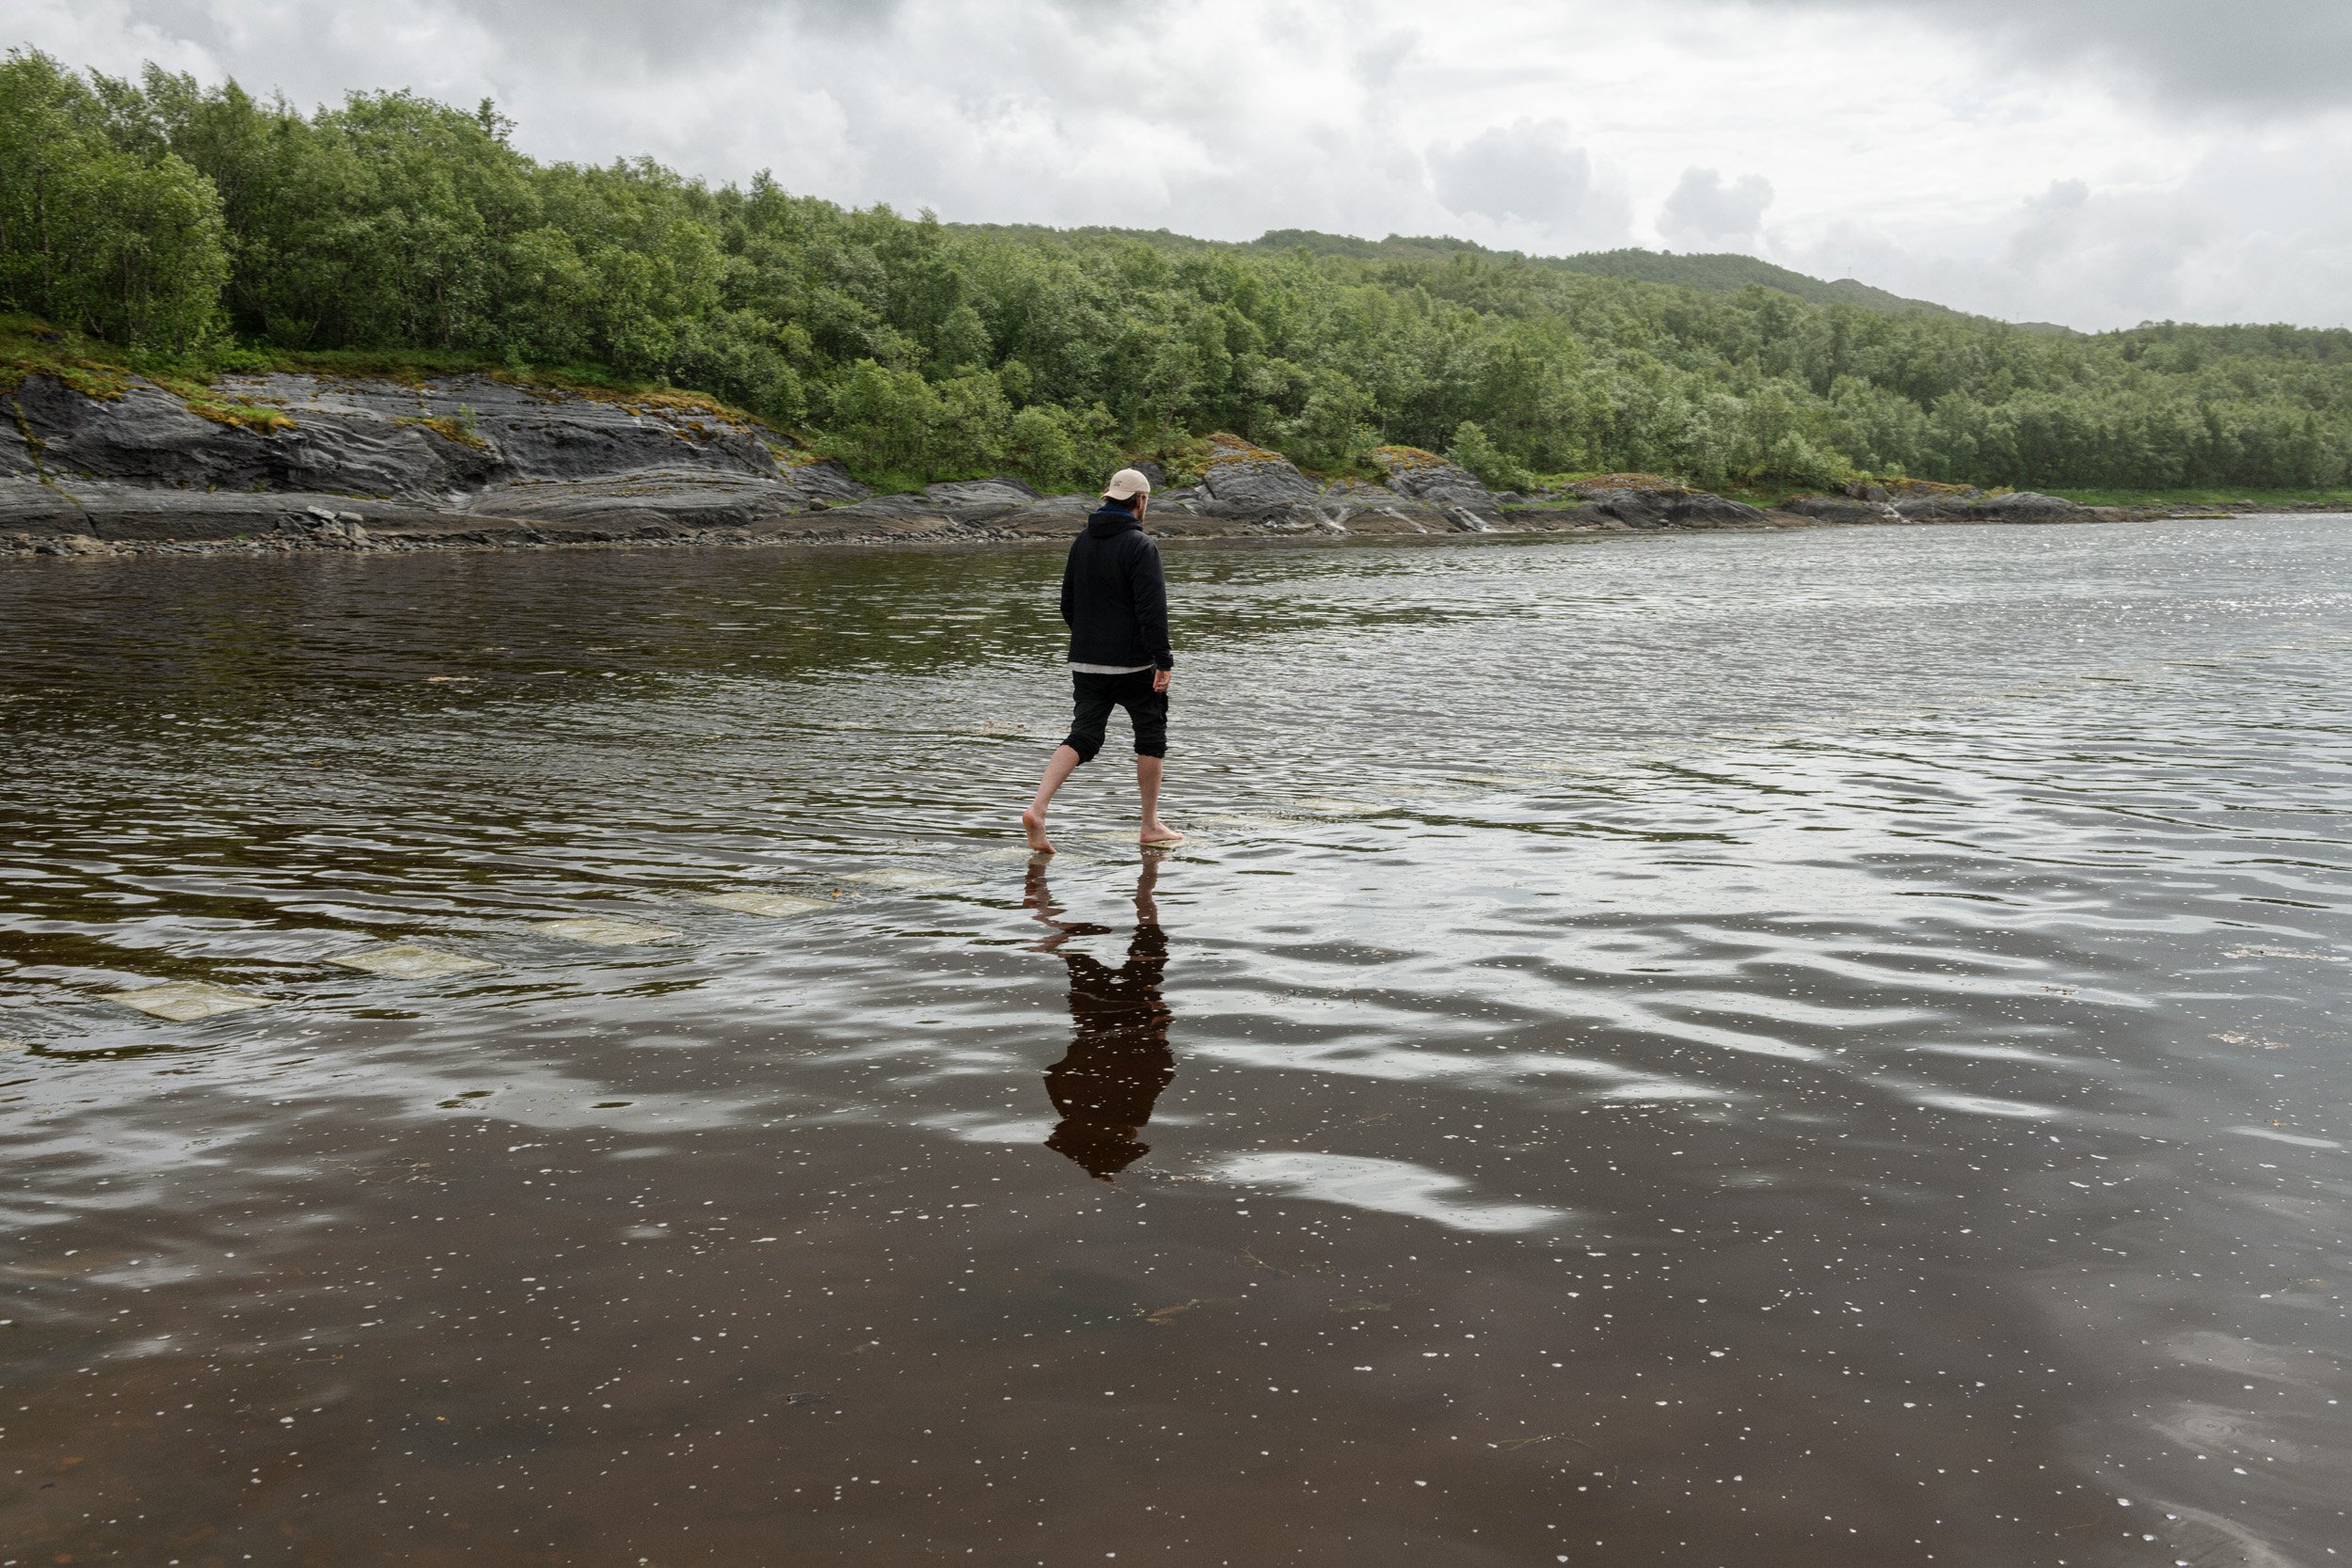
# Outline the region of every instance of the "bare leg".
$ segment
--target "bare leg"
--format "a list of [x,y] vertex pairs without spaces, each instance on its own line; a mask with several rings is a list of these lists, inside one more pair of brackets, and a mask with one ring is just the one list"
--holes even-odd
[[1023,812],[1021,819],[1028,845],[1034,853],[1050,854],[1056,851],[1045,832],[1046,816],[1053,797],[1082,761],[1077,752],[1066,744],[1057,748],[1048,762],[1036,795],[1030,806]]
[[1170,846],[1184,842],[1185,835],[1162,824],[1158,816],[1158,801],[1164,768],[1164,759],[1157,756],[1137,755],[1136,762],[1138,789],[1141,800],[1141,842],[1146,845]]

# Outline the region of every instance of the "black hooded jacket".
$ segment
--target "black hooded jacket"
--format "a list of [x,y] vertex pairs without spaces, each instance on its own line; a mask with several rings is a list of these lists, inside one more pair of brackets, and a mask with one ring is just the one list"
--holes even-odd
[[1061,614],[1071,628],[1070,661],[1074,664],[1172,669],[1174,661],[1169,641],[1165,581],[1158,549],[1130,510],[1108,503],[1094,513],[1072,547],[1065,567],[1061,594]]

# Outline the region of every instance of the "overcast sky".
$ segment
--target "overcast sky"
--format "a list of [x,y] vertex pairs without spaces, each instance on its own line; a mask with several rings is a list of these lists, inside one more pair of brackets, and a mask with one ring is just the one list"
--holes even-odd
[[974,220],[1159,227],[1226,239],[1293,226],[1360,234],[1448,233],[1544,254],[1618,245],[1740,251],[1994,315],[2101,328],[2159,318],[2352,325],[2352,0],[0,0],[0,39],[118,73],[150,61],[315,106],[357,88],[406,87],[468,106],[487,95],[518,121],[517,143],[540,157],[596,161],[643,152],[718,182],[766,167],[794,191]]

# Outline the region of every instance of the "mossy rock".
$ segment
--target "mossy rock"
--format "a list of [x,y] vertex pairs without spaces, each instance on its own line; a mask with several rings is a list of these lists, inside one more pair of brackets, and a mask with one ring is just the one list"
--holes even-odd
[[1448,458],[1425,450],[1401,445],[1385,445],[1372,449],[1368,454],[1371,460],[1385,475],[1392,476],[1427,468],[1454,467]]
[[1229,433],[1213,433],[1205,438],[1208,449],[1201,459],[1203,468],[1232,463],[1268,463],[1286,464],[1290,461],[1281,453],[1257,445],[1241,436]]

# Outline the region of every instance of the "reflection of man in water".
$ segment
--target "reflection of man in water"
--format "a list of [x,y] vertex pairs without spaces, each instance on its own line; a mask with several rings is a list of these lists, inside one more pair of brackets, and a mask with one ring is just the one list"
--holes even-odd
[[1175,1071],[1168,1034],[1172,1016],[1160,992],[1168,950],[1152,898],[1158,857],[1146,857],[1135,893],[1136,926],[1123,965],[1113,971],[1085,952],[1064,948],[1071,937],[1106,934],[1110,927],[1060,920],[1040,863],[1027,875],[1026,900],[1040,921],[1055,929],[1036,949],[1059,954],[1068,968],[1073,1035],[1069,1050],[1044,1075],[1048,1093],[1061,1118],[1046,1145],[1104,1181],[1150,1151],[1137,1136]]

